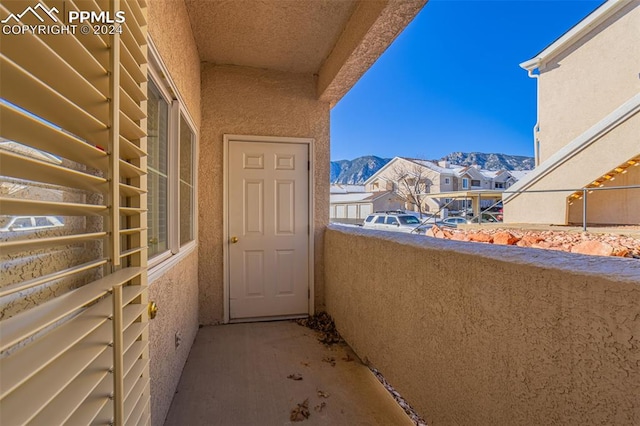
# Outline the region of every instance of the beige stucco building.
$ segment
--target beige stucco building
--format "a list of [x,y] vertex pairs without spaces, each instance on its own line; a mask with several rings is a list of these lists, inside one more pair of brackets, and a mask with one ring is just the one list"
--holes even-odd
[[[369,178],[365,183],[366,190],[371,192],[384,191],[395,191],[405,202],[405,209],[418,211],[417,204],[421,203],[423,212],[436,213],[446,206],[450,210],[455,210],[471,207],[473,203],[471,198],[467,199],[459,194],[476,191],[501,191],[511,187],[524,172],[511,172],[506,170],[494,171],[484,170],[477,166],[463,166],[451,164],[447,161],[440,161],[436,163],[431,161],[400,157],[395,157],[388,163]],[[476,206],[475,211],[480,207],[488,207],[495,202],[488,196],[481,206]],[[437,196],[442,193],[441,197]]]
[[[418,13],[427,0],[232,1],[166,0],[115,1],[109,2],[2,2],[0,17],[9,30],[2,35],[2,138],[75,161],[59,166],[16,151],[2,151],[3,190],[0,208],[1,216],[60,216],[65,226],[27,233],[14,228],[3,234],[0,243],[3,271],[0,332],[2,356],[1,424],[20,424],[37,417],[72,422],[112,421],[116,424],[162,424],[199,325],[224,323],[242,317],[281,317],[307,315],[324,308],[323,234],[329,219],[329,112]],[[295,249],[275,248],[279,264],[264,271],[298,274],[303,287],[295,290],[296,307],[266,314],[242,311],[237,305],[235,250],[244,249],[253,275],[260,278],[261,261],[252,249],[241,248],[265,233],[296,236]],[[109,33],[66,33],[20,34],[20,25],[42,23],[59,28],[78,7],[87,7],[87,16],[115,29]],[[76,198],[32,199],[12,181],[37,181],[46,186],[64,185]],[[91,337],[95,353],[79,362],[76,356]],[[15,259],[24,259],[26,266],[6,272]],[[277,174],[265,181],[260,172],[269,168]],[[43,382],[52,393],[40,395]],[[239,168],[248,171],[242,177],[233,175]],[[301,263],[289,261],[300,252]]]
[[640,185],[640,128],[640,54],[637,46],[640,35],[640,2],[630,0],[606,2],[533,58],[520,65],[538,80],[538,119],[534,132],[536,169],[512,188],[513,191],[530,191],[504,195],[505,221],[513,223],[545,223],[556,224],[581,223],[583,219],[584,192],[586,195],[586,222],[602,224],[640,224],[640,189],[603,190],[598,188]]

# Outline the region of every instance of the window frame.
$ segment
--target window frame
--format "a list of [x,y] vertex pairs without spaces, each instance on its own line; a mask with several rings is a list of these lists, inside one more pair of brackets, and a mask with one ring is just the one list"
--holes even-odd
[[[184,250],[197,241],[196,213],[197,191],[197,158],[196,154],[197,146],[197,135],[195,130],[195,126],[183,104],[178,100],[174,99],[171,106],[170,126],[169,167],[170,184],[173,183],[173,186],[169,185],[170,201],[170,215],[178,219],[169,221],[169,232],[171,236],[169,243],[169,247],[172,254],[176,255],[182,250]],[[193,192],[193,202],[191,216],[191,220],[193,224],[193,239],[181,245],[180,240],[180,223],[182,219],[180,216],[180,185],[181,181],[180,176],[180,118],[184,118],[186,124],[192,135],[192,148],[191,152],[192,162],[191,172]],[[170,177],[173,176],[173,182]]]
[[[197,139],[196,136],[195,125],[190,121],[185,107],[179,104],[178,122],[182,118],[185,122],[191,135],[191,171],[190,169],[191,179],[190,185],[192,190],[191,199],[191,223],[193,224],[191,240],[184,243],[181,242],[181,239],[179,235],[178,242],[179,248],[186,247],[197,239],[197,235],[195,226],[196,218],[195,214],[197,199],[196,185],[198,164],[196,154]],[[182,180],[180,166],[180,158],[182,151],[181,145],[182,141],[178,138],[177,148],[179,152],[178,161],[178,211],[181,207],[180,204],[182,200],[181,187]],[[180,212],[179,214],[179,223],[181,223]],[[177,131],[180,131],[179,126]]]
[[468,178],[462,178],[462,188],[465,189],[469,189],[469,182],[470,182]]
[[167,222],[167,248],[163,251],[158,253],[152,257],[148,257],[148,264],[150,268],[156,264],[165,260],[171,256],[171,247],[170,243],[172,238],[172,227],[170,217],[172,215],[171,208],[172,203],[170,177],[172,174],[172,161],[173,155],[171,142],[173,129],[172,95],[163,84],[157,82],[162,79],[152,72],[151,65],[148,70],[148,81],[153,82],[160,95],[167,104],[168,108],[167,141]]
[[[149,62],[147,72],[148,80],[153,82],[169,105],[168,144],[168,182],[167,187],[168,219],[168,235],[167,250],[148,259],[149,283],[163,274],[166,269],[171,267],[194,250],[198,244],[198,179],[199,135],[194,121],[161,59],[153,43],[149,40]],[[180,245],[180,170],[180,120],[182,116],[191,133],[192,137],[191,143],[193,200],[191,212],[191,216],[193,239],[184,244]]]

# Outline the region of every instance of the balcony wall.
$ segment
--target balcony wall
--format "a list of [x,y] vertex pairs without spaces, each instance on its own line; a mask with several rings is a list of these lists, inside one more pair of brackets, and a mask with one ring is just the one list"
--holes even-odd
[[532,249],[438,240],[424,237],[331,226],[325,234],[325,294],[327,310],[334,318],[341,334],[364,361],[381,370],[390,383],[424,416],[430,425],[448,424],[640,424],[640,310],[640,261],[631,259],[593,257]]

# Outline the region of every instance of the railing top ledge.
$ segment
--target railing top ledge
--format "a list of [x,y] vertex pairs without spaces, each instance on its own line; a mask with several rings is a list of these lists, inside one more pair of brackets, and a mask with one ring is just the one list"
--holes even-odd
[[[372,243],[371,249],[379,253],[379,245],[386,242],[410,247],[412,249],[425,251],[425,262],[429,261],[430,252],[446,253],[452,256],[461,255],[478,257],[498,262],[516,263],[526,267],[530,267],[561,270],[572,273],[593,276],[600,276],[604,279],[611,279],[637,284],[640,288],[640,261],[636,259],[614,257],[592,256],[533,248],[484,244],[473,242],[456,241],[402,233],[385,231],[364,229],[359,227],[334,224],[329,224],[326,230],[327,236],[340,235],[349,238],[360,238],[371,239]],[[352,241],[348,244],[340,243],[342,247],[347,247],[358,252],[360,261],[370,258],[366,255],[367,247],[360,247]],[[331,244],[337,243],[331,238],[325,238],[325,249],[332,250]],[[389,256],[396,256],[398,250],[397,246],[389,248]]]

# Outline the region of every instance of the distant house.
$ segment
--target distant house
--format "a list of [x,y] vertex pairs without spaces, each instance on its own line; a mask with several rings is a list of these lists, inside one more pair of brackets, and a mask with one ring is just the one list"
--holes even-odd
[[502,190],[510,188],[514,184],[522,177],[526,175],[528,171],[514,171],[501,170],[497,171],[483,171],[483,175],[484,175],[491,180],[492,184],[490,189]]
[[520,65],[538,80],[538,119],[534,132],[536,168],[510,189],[517,191],[567,190],[556,192],[532,192],[504,194],[505,221],[516,223],[539,223],[562,224],[581,222],[586,192],[586,219],[589,223],[612,224],[640,224],[640,189],[602,190],[607,188],[640,184],[640,151],[640,58],[638,41],[640,37],[640,2],[628,0],[606,2],[533,58]]
[[356,185],[332,185],[330,192],[330,222],[357,224],[361,224],[368,215],[376,211],[398,210],[403,208],[402,200],[397,197],[392,191],[370,192],[365,192],[365,187]]
[[[501,191],[511,187],[518,179],[516,173],[505,170],[495,171],[484,170],[477,166],[464,166],[454,165],[446,161],[435,162],[424,160],[399,157],[395,157],[365,182],[365,187],[367,192],[386,191],[391,191],[402,194],[411,189],[413,200],[406,203],[404,208],[418,211],[417,204],[421,203],[423,212],[435,213],[439,211],[445,206],[450,210],[458,210],[471,206],[471,199],[466,199],[460,194],[472,191]],[[479,204],[484,207],[488,207],[492,202],[487,199]],[[442,194],[442,197],[437,197],[433,194]]]

